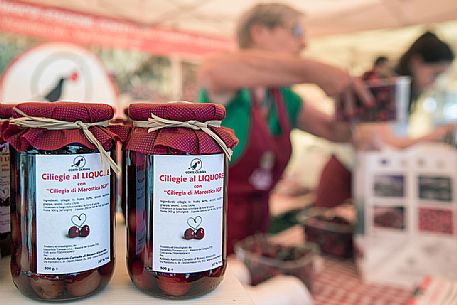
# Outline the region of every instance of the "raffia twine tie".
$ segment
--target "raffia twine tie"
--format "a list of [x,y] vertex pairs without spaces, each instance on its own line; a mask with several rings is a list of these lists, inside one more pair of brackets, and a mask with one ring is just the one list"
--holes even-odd
[[105,121],[92,123],[85,123],[81,121],[70,122],[68,121],[62,121],[49,118],[29,116],[22,111],[14,107],[14,111],[23,116],[19,118],[11,118],[10,123],[21,127],[30,128],[41,128],[49,130],[58,130],[81,129],[84,135],[88,141],[95,145],[100,153],[103,171],[106,171],[106,164],[107,162],[116,174],[120,173],[120,169],[119,167],[110,156],[89,129],[90,127],[97,126],[105,127],[109,125],[109,121]]
[[163,128],[187,128],[195,130],[201,130],[213,138],[218,144],[220,146],[227,157],[230,161],[233,152],[217,134],[212,131],[209,127],[221,127],[221,121],[212,120],[212,121],[201,122],[193,120],[187,121],[178,121],[165,119],[151,113],[151,118],[148,118],[148,121],[133,121],[133,126],[143,128],[148,128],[148,133],[153,132]]

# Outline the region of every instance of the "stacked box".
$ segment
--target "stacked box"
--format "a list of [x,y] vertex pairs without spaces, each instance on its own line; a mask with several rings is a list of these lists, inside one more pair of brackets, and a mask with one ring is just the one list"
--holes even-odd
[[449,145],[428,143],[417,145],[404,151],[358,152],[354,180],[354,195],[357,209],[358,219],[355,238],[356,256],[358,266],[363,278],[369,282],[399,285],[412,288],[427,274],[444,276],[457,280],[457,252],[456,213],[457,203],[455,192],[457,185],[457,155],[455,149]]

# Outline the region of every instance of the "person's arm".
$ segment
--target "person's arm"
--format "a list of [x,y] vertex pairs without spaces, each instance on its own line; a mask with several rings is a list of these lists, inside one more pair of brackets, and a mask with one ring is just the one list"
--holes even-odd
[[375,123],[373,124],[366,124],[357,127],[356,135],[354,135],[354,143],[357,148],[362,150],[381,149],[383,145],[385,145],[396,148],[401,149],[407,148],[415,144],[423,142],[437,141],[442,140],[445,136],[456,128],[456,123],[451,123],[437,127],[427,134],[419,137],[399,137],[395,135],[392,128],[389,123]]
[[302,83],[312,83],[318,85],[329,96],[341,95],[347,91],[355,91],[368,105],[371,101],[371,97],[360,80],[352,77],[345,70],[317,61],[283,53],[257,50],[243,50],[232,52],[222,53],[208,58],[202,65],[199,71],[199,78],[201,85],[207,89],[211,96],[228,96],[240,88],[267,87],[276,87]]
[[316,108],[311,105],[311,103],[307,102],[305,107],[301,111],[298,118],[297,127],[298,128],[309,133],[333,142],[339,142],[344,143],[351,142],[352,138],[352,133],[350,124],[345,122],[340,122],[336,121],[333,117],[327,114],[322,112]]

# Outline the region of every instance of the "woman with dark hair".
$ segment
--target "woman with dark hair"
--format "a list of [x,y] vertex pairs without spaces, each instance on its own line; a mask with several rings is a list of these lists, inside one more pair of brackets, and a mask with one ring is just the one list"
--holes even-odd
[[411,80],[410,102],[408,108],[408,112],[411,113],[417,100],[421,93],[430,88],[438,77],[449,69],[455,57],[454,53],[448,44],[437,37],[434,33],[427,31],[416,39],[406,52],[401,56],[395,71],[399,76],[409,76]]
[[[408,108],[408,117],[413,112],[418,99],[422,93],[431,87],[439,76],[448,71],[454,59],[454,53],[448,44],[443,41],[431,32],[427,31],[416,39],[400,58],[395,70],[397,76],[408,76],[411,80]],[[419,142],[436,141],[441,140],[456,128],[456,123],[451,123],[439,126],[424,136],[412,138],[407,136],[407,122],[382,122],[378,123],[359,124],[353,132],[353,145],[358,150],[379,150],[386,146],[397,149],[407,148]],[[352,197],[352,177],[350,164],[344,164],[333,154],[322,169],[316,191],[315,205],[329,207],[337,205]]]

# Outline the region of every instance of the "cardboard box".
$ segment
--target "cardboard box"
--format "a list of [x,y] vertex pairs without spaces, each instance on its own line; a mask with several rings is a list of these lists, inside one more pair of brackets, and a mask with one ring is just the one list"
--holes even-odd
[[354,193],[358,221],[356,227],[355,243],[357,264],[364,280],[371,282],[399,285],[412,288],[427,274],[442,276],[457,280],[457,229],[456,225],[457,201],[455,192],[457,188],[457,154],[454,148],[446,144],[429,143],[417,145],[404,151],[358,152],[354,178]]

